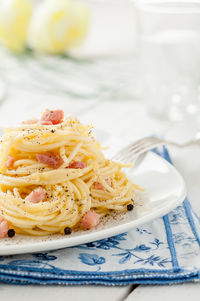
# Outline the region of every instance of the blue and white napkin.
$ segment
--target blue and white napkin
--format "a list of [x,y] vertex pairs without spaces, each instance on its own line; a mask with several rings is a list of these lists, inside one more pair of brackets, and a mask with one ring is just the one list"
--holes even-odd
[[[0,281],[9,283],[20,284],[37,284],[78,285],[91,284],[112,286],[127,285],[132,283],[153,284],[166,284],[190,281],[200,280],[200,220],[196,214],[192,209],[189,202],[186,198],[182,205],[178,207],[167,215],[142,226],[125,233],[106,239],[86,244],[60,250],[34,254],[11,256],[4,256],[0,257]],[[169,154],[164,147],[160,153],[166,160],[170,161]]]

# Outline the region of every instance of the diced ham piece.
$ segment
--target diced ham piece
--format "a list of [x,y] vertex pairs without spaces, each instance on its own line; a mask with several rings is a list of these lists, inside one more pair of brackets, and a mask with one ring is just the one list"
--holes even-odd
[[36,154],[36,159],[37,157],[38,162],[46,164],[50,167],[55,169],[61,166],[63,162],[62,158],[58,155],[50,154]]
[[81,223],[83,227],[87,229],[91,229],[95,227],[99,224],[100,220],[100,215],[93,211],[89,210],[83,217]]
[[104,186],[99,182],[94,182],[93,185],[94,189],[100,190],[104,190],[105,191],[106,190]]
[[69,164],[67,168],[78,169],[82,169],[86,167],[86,164],[82,161],[76,161],[74,162]]
[[6,167],[10,168],[14,165],[13,164],[15,161],[14,157],[10,155],[8,155],[6,163],[5,162]]
[[[98,190],[104,190],[105,192],[106,188],[99,182],[94,182],[93,185],[94,188]],[[110,178],[106,178],[104,179],[109,186],[111,186],[111,179]]]
[[44,121],[43,120],[39,121],[39,124],[44,125],[52,125],[53,124],[52,121],[46,121],[48,120]]
[[4,218],[0,217],[0,238],[5,238],[7,235],[9,228],[8,220],[7,222]]
[[38,203],[44,201],[46,198],[46,190],[45,190],[40,187],[36,189],[35,189],[27,196],[26,196],[25,200],[30,202],[33,203]]
[[49,110],[47,109],[43,114],[41,118],[41,121],[51,121],[53,125],[61,123],[63,120],[64,116],[64,112],[61,110]]
[[34,118],[29,120],[23,121],[22,120],[21,124],[34,124],[38,123],[38,119]]

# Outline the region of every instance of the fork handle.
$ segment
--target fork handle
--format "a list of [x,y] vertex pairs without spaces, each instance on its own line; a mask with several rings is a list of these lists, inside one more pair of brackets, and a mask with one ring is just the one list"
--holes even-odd
[[180,148],[187,147],[195,145],[200,146],[200,139],[193,139],[195,140],[191,140],[185,143],[181,144],[174,142],[170,141],[166,141],[165,145],[166,144],[173,145]]

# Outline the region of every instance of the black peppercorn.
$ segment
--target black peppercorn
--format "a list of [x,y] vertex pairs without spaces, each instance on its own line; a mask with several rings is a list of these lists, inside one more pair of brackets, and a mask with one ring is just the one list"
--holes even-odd
[[70,235],[72,233],[72,229],[69,227],[65,227],[64,230],[64,234],[66,235]]
[[15,230],[13,229],[9,229],[8,232],[8,237],[12,238],[13,237],[15,236]]
[[127,210],[130,211],[132,211],[134,207],[133,204],[128,204],[127,206]]

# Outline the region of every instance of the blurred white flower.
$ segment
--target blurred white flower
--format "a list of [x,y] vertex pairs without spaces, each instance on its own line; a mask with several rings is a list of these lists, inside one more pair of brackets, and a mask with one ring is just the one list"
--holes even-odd
[[26,42],[27,37],[27,33],[28,27],[32,12],[32,4],[31,0],[2,0],[0,7],[0,42],[9,48],[14,51],[19,51],[23,50]]
[[29,46],[36,50],[40,52],[55,53],[60,53],[64,52],[70,48],[79,44],[83,41],[86,35],[88,29],[89,11],[87,5],[77,2],[69,0],[46,0],[39,4],[34,13],[30,23],[29,32],[29,36],[28,40]]

